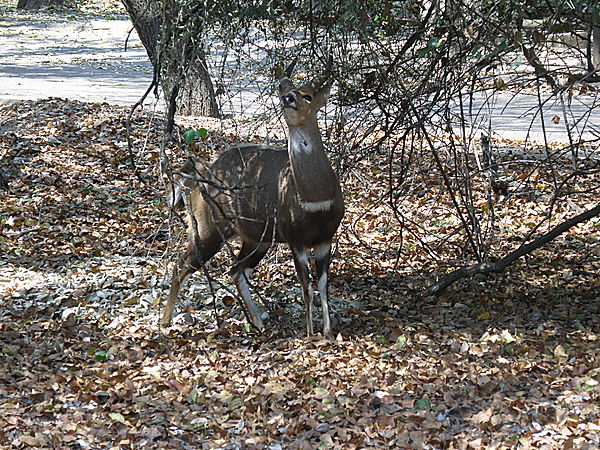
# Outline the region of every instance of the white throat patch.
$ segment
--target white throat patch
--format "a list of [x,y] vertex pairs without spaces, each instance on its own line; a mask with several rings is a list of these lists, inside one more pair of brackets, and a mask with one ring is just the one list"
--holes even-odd
[[290,141],[290,151],[293,153],[302,154],[311,153],[313,148],[312,142],[307,139],[300,139],[298,140]]
[[311,153],[313,149],[314,145],[312,139],[308,136],[301,132],[297,130],[290,130],[289,138],[289,149],[291,153],[302,154]]

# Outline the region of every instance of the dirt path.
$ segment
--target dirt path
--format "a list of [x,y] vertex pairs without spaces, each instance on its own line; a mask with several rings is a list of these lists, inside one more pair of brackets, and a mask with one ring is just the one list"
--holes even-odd
[[130,105],[136,102],[145,91],[152,78],[152,67],[136,34],[132,32],[126,50],[125,45],[132,24],[125,15],[94,15],[79,13],[65,13],[25,12],[17,11],[13,3],[2,0],[0,4],[0,102],[29,99],[34,100],[53,96],[95,102],[105,102],[121,105]]

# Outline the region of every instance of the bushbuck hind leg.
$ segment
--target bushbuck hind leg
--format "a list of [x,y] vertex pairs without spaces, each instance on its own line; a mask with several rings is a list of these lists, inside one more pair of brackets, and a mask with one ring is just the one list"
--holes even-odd
[[328,300],[328,279],[329,267],[331,259],[331,244],[327,243],[319,246],[314,249],[315,262],[317,275],[317,286],[321,300],[323,319],[323,335],[329,338],[333,337],[330,318]]
[[181,285],[186,277],[194,273],[202,267],[221,247],[223,239],[216,228],[211,230],[206,236],[198,236],[199,243],[196,245],[193,234],[189,239],[188,247],[177,264],[173,274],[170,290],[164,312],[161,321],[161,326],[168,326],[171,324],[174,307]]
[[245,306],[244,311],[250,323],[260,331],[264,329],[263,321],[261,316],[261,312],[252,298],[249,286],[249,279],[254,269],[265,255],[270,247],[271,243],[253,243],[244,241],[237,257],[237,261],[234,267],[231,271],[231,275],[236,286],[238,292]]
[[314,331],[313,326],[313,316],[312,312],[313,294],[313,289],[310,282],[310,274],[309,269],[308,254],[306,249],[297,249],[292,247],[292,251],[295,267],[301,286],[303,299],[305,307],[306,327],[308,337],[309,336],[313,335]]

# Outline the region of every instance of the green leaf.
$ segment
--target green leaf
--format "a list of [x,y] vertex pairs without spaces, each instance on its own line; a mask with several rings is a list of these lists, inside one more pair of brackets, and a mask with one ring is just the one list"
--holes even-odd
[[184,139],[186,144],[189,145],[193,144],[196,139],[199,138],[206,138],[208,135],[208,130],[204,128],[200,128],[196,130],[192,128],[188,128],[182,135]]
[[202,423],[197,424],[191,423],[187,424],[184,428],[189,431],[193,432],[202,433],[206,431],[206,425]]
[[431,48],[436,48],[438,47],[440,42],[439,38],[434,38],[436,37],[432,38],[428,41],[428,47]]
[[110,412],[112,413],[108,413],[109,418],[115,422],[118,422],[124,425],[129,425],[129,424],[125,418],[121,413],[115,412]]
[[430,399],[426,398],[420,398],[422,399],[418,399],[415,403],[415,408],[421,410],[427,410],[431,409],[432,405]]
[[506,40],[504,40],[498,44],[494,50],[494,53],[499,53],[509,48],[509,42]]
[[[324,410],[320,412],[320,413],[323,420],[326,421],[330,420],[333,416],[334,415],[327,411]],[[325,443],[321,443],[317,448],[320,449],[325,449],[329,448],[329,444]]]
[[426,55],[426,54],[430,52],[431,48],[429,47],[425,47],[420,49],[419,48],[416,52],[416,55],[420,57],[422,57]]
[[108,359],[109,355],[108,352],[104,351],[96,351],[93,357],[95,362],[104,362]]
[[195,130],[191,128],[190,128],[183,133],[183,137],[185,141],[186,144],[190,145],[194,142],[196,134]]

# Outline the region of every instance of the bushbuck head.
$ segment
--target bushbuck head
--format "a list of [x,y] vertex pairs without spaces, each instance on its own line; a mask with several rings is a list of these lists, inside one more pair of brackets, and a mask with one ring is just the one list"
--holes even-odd
[[330,75],[332,60],[330,57],[325,73],[321,76],[306,84],[296,87],[290,79],[291,74],[296,64],[294,61],[283,73],[283,77],[280,81],[279,86],[279,94],[283,108],[283,114],[288,125],[295,126],[302,126],[307,124],[312,121],[316,121],[316,114],[326,103],[328,98],[331,86]]

